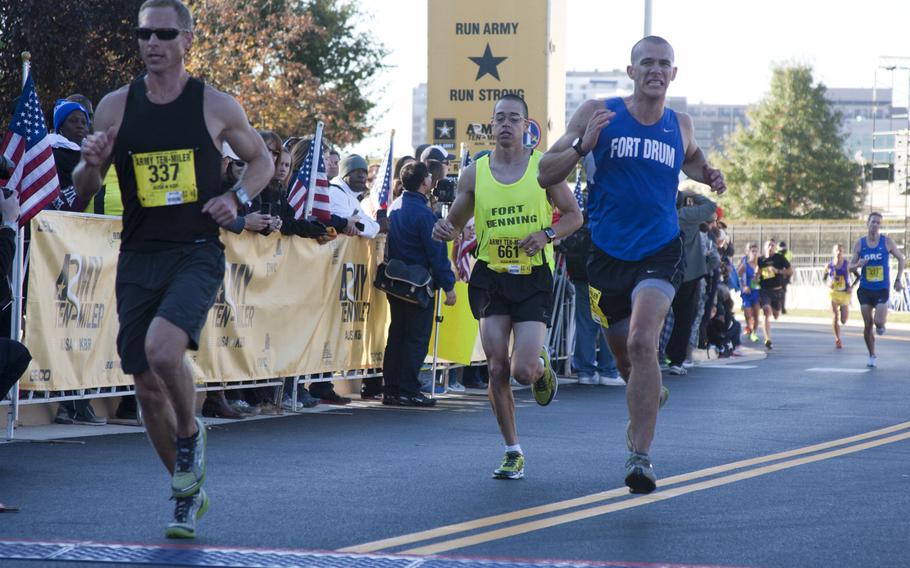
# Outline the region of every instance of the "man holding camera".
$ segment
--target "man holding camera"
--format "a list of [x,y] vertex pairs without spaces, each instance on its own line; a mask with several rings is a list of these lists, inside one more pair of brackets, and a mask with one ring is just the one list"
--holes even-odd
[[[524,100],[516,95],[505,95],[494,106],[492,127],[496,145],[492,153],[479,159],[466,168],[458,182],[457,196],[446,218],[438,221],[433,230],[434,239],[449,241],[458,236],[473,214],[478,238],[477,259],[469,284],[469,300],[473,314],[480,322],[481,340],[487,357],[490,379],[489,398],[506,446],[503,462],[492,474],[496,479],[521,479],[524,474],[524,459],[516,430],[514,401],[509,380],[511,376],[523,385],[531,385],[536,402],[544,407],[552,401],[558,387],[557,378],[550,364],[545,338],[552,310],[552,279],[553,240],[571,234],[581,226],[582,217],[571,190],[563,178],[545,189],[537,183],[538,165],[542,153],[523,147],[522,137],[528,126],[528,109]],[[552,213],[550,199],[564,215],[551,227]],[[515,336],[511,356],[509,352],[509,336]]]
[[[400,177],[405,190],[401,195],[402,205],[389,216],[390,230],[388,235],[386,261],[396,259],[409,266],[420,266],[432,275],[433,287],[445,291],[445,305],[454,305],[456,300],[454,288],[455,277],[448,259],[445,245],[432,239],[432,230],[437,218],[429,206],[429,195],[433,180],[425,163],[415,162],[403,166]],[[391,317],[383,362],[383,404],[428,407],[435,405],[435,399],[425,397],[420,391],[419,371],[427,353],[427,348],[431,334],[435,307],[432,301],[425,306],[387,294]]]

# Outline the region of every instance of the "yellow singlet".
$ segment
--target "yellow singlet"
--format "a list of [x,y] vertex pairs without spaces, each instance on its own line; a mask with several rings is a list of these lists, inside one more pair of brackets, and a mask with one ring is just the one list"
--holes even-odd
[[[545,260],[540,252],[529,258],[517,243],[530,234],[552,225],[552,209],[547,198],[546,190],[537,183],[538,166],[542,153],[534,150],[529,159],[527,169],[519,180],[511,184],[503,184],[495,179],[490,169],[489,156],[485,156],[476,161],[475,198],[474,216],[478,243],[477,258],[488,263],[489,268],[497,272],[516,274],[530,274],[533,267],[542,265]],[[552,243],[545,247],[546,258],[552,268],[554,256]]]

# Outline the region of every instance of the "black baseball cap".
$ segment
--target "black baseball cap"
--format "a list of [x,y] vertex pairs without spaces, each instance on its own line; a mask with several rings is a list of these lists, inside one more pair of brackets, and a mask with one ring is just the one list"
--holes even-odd
[[424,149],[420,155],[420,161],[425,162],[429,160],[444,161],[453,161],[456,157],[453,155],[448,153],[442,146],[436,145],[431,145]]

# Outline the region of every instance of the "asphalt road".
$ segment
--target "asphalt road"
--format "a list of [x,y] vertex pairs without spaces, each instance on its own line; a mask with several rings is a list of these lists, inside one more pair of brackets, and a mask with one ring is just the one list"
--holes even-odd
[[[529,390],[517,391],[519,432],[527,461],[524,481],[497,481],[489,476],[502,457],[501,439],[484,395],[446,396],[435,409],[405,409],[366,403],[275,419],[219,423],[209,431],[207,490],[213,502],[188,550],[199,552],[189,563],[211,565],[202,550],[223,548],[339,551],[349,556],[324,556],[339,565],[351,565],[356,554],[387,555],[612,562],[624,566],[636,564],[788,567],[909,566],[910,530],[910,332],[892,330],[878,342],[879,367],[867,370],[865,349],[857,330],[847,330],[845,350],[836,351],[827,326],[778,323],[773,350],[763,359],[700,365],[684,377],[664,376],[672,396],[660,416],[652,457],[659,477],[658,490],[650,496],[630,496],[623,486],[625,404],[623,388],[563,384],[550,407],[537,407]],[[136,544],[138,550],[171,545],[162,535],[172,509],[168,479],[142,433],[85,438],[83,444],[0,444],[0,502],[18,504],[22,512],[0,515],[0,565],[35,567],[50,562],[13,560],[9,552],[12,541]],[[245,565],[237,559],[220,565]]]

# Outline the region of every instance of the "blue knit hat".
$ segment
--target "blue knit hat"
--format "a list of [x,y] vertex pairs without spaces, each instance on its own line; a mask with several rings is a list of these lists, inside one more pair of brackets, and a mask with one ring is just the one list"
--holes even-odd
[[89,131],[91,128],[90,118],[86,109],[79,103],[62,99],[58,99],[55,104],[54,110],[53,121],[54,132],[59,133],[62,125],[70,114],[75,111],[80,111],[84,114]]

